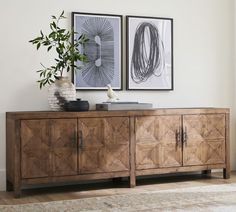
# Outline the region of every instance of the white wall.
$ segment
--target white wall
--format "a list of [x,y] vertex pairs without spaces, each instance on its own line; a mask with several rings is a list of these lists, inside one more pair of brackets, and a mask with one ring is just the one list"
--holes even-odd
[[[38,78],[36,71],[40,68],[40,61],[50,66],[50,56],[46,54],[44,50],[37,52],[35,49],[28,41],[38,35],[39,30],[47,31],[50,16],[59,14],[63,9],[69,18],[72,11],[98,13],[106,13],[128,15],[137,15],[163,17],[174,17],[174,91],[168,92],[154,91],[150,92],[138,91],[128,92],[126,91],[118,92],[122,100],[137,100],[145,102],[153,102],[155,107],[195,107],[199,106],[232,107],[234,103],[234,84],[233,31],[234,24],[233,17],[234,11],[233,0],[148,0],[144,1],[138,0],[121,0],[117,1],[105,0],[93,0],[89,1],[73,0],[52,0],[48,1],[44,0],[38,1],[27,0],[23,1],[15,1],[11,0],[5,1],[1,0],[0,30],[1,34],[0,45],[0,62],[1,78],[0,95],[1,99],[0,104],[0,189],[5,189],[5,111],[33,110],[49,110],[47,102],[47,90],[38,90],[38,85],[35,83]],[[105,92],[78,92],[78,97],[89,100],[91,105],[106,100],[106,96]],[[236,146],[232,141],[231,157],[233,168],[236,169],[236,158],[234,152],[236,152]],[[70,17],[66,26],[70,28]],[[236,126],[234,118],[232,122],[234,129]]]

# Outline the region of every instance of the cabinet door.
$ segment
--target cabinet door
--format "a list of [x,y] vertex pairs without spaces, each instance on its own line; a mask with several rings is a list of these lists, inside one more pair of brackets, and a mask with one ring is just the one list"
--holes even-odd
[[166,116],[150,116],[136,117],[135,122],[135,129],[136,151],[136,169],[146,169],[164,167],[177,167],[182,165],[182,145],[180,141],[181,116],[175,115],[168,115]]
[[50,150],[49,131],[49,126],[47,120],[22,120],[21,123],[21,172],[22,178],[48,177],[50,174],[50,167],[49,154]]
[[50,121],[51,130],[51,157],[52,175],[55,176],[76,175],[77,173],[77,119],[56,119]]
[[110,117],[108,118],[87,118],[79,119],[79,171],[81,173],[94,173],[107,172],[124,171],[129,170],[129,117]]
[[21,156],[22,154],[21,163],[21,172],[22,178],[34,178],[41,177],[60,176],[73,175],[77,174],[77,119],[46,119],[42,120],[25,120],[21,121]]
[[183,146],[183,165],[193,165],[216,164],[220,164],[225,163],[225,114],[209,114],[205,115],[183,115],[183,128],[185,132],[186,130],[187,135],[187,139]]

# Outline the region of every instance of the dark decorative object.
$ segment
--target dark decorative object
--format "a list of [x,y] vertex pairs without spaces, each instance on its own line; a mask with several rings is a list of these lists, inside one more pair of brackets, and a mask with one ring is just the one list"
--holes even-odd
[[89,105],[88,101],[82,101],[79,99],[76,100],[78,101],[70,101],[65,103],[64,106],[65,111],[88,111],[89,109]]
[[122,16],[116,15],[98,14],[80,13],[72,12],[72,23],[73,29],[76,33],[85,35],[89,40],[86,45],[80,48],[81,52],[82,52],[86,55],[88,59],[88,63],[84,64],[81,61],[76,63],[77,67],[83,65],[80,72],[74,72],[73,77],[73,81],[75,85],[77,90],[105,90],[107,85],[111,84],[112,88],[116,90],[122,90],[122,59],[121,55],[122,51],[122,43],[121,39],[122,35]]
[[167,18],[141,17],[135,16],[127,16],[126,23],[127,21],[127,66],[128,70],[127,75],[127,90],[173,90],[173,19]]

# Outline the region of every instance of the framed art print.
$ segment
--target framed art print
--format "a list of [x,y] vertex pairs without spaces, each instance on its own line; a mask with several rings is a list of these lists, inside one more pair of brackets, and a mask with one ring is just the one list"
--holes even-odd
[[77,90],[105,90],[109,83],[114,90],[122,90],[122,16],[118,15],[98,14],[72,12],[72,27],[75,32],[74,36],[85,35],[89,40],[86,44],[80,47],[80,51],[87,55],[88,61],[87,63],[83,63],[79,61],[76,65],[81,67],[81,70],[73,70],[73,82]]
[[127,38],[127,90],[173,90],[173,19],[169,18],[141,17],[139,16],[126,16]]

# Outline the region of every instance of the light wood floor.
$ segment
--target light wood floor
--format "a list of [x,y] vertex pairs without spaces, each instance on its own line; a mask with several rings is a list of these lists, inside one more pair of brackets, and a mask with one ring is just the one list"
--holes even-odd
[[74,185],[61,186],[46,188],[38,188],[23,190],[21,199],[15,199],[13,193],[14,192],[0,192],[0,204],[19,204],[32,203],[53,201],[60,200],[77,199],[91,197],[103,196],[119,194],[136,193],[140,193],[148,191],[170,189],[177,188],[192,187],[208,185],[214,185],[223,184],[236,183],[236,172],[232,172],[230,179],[226,180],[222,178],[222,172],[217,173],[212,173],[211,177],[204,176],[198,173],[193,174],[165,176],[158,176],[147,178],[138,179],[136,188],[128,188],[128,179],[124,179],[121,181],[115,182],[111,181],[91,183],[80,184]]

